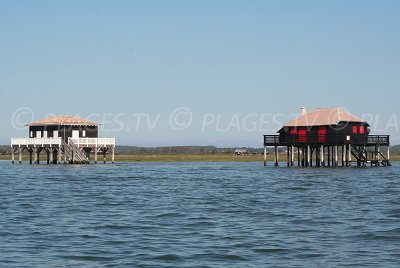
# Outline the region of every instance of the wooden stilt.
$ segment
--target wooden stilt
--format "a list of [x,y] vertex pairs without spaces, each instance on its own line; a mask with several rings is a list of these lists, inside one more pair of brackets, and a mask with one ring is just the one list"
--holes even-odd
[[290,151],[289,146],[286,147],[287,153],[287,167],[290,167],[290,159],[291,159],[290,155]]
[[20,146],[18,150],[19,154],[19,164],[23,163],[22,162],[22,149]]
[[264,166],[267,166],[267,146],[264,146]]
[[15,150],[13,146],[11,151],[12,157],[12,164],[16,163],[15,162]]
[[390,158],[390,145],[388,145],[387,148],[387,159],[389,162]]
[[103,159],[105,165],[106,163],[106,152],[107,151],[103,150],[103,154],[104,160]]
[[378,148],[377,151],[377,159],[379,163],[380,160],[380,146],[376,147]]
[[40,164],[40,150],[38,147],[36,150],[36,156],[37,154],[36,160],[36,164]]
[[335,145],[335,161],[334,159],[335,163],[335,167],[339,166],[338,165],[338,147],[339,146]]
[[98,155],[97,152],[98,154],[97,147],[95,147],[95,151],[94,154],[95,158],[95,162],[93,163],[97,164],[97,159]]
[[275,146],[275,152],[274,150],[275,158],[274,156],[275,160],[275,166],[278,166],[279,164],[279,159],[278,148],[279,147]]
[[300,167],[301,163],[301,154],[300,147],[297,147],[298,159],[297,158],[298,162],[297,160],[298,164],[298,167]]
[[33,160],[33,154],[32,156],[33,152],[33,149],[32,148],[28,148],[29,154],[29,164],[32,164]]
[[321,150],[320,148],[321,152],[320,151],[321,155],[321,166],[325,166],[325,162],[324,155],[325,157],[324,147],[325,146],[321,145]]
[[348,156],[349,166],[351,166],[352,159],[351,154],[351,144],[349,144],[348,147]]
[[62,158],[61,152],[61,148],[59,146],[57,149],[58,163],[59,164],[61,164]]
[[63,149],[65,150],[63,150],[64,158],[64,164],[67,164],[67,148],[65,147],[67,147],[65,144]]
[[294,164],[294,147],[292,144],[291,149],[291,166],[295,165]]
[[49,160],[50,164],[54,164],[54,160],[53,149],[54,148],[50,147],[49,156],[50,154],[50,160],[49,158],[50,162]]
[[38,157],[37,148],[35,147],[33,148],[34,158],[34,163],[37,164],[38,164]]
[[50,150],[48,150],[46,151],[47,157],[47,163],[49,166],[50,162]]
[[342,147],[342,167],[346,166],[345,165],[345,148],[344,150],[345,146],[344,145],[340,146]]
[[115,147],[112,147],[112,164],[116,163],[115,162]]
[[310,150],[310,145],[308,145],[307,148],[307,167],[309,167],[311,163],[309,162],[311,161],[310,158],[311,153]]

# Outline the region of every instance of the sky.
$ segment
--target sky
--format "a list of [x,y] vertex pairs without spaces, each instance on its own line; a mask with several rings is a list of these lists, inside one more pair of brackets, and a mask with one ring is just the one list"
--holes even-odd
[[119,145],[154,146],[185,145],[246,146],[261,147],[262,135],[275,133],[283,123],[296,116],[300,108],[342,107],[371,123],[373,134],[392,134],[392,143],[400,143],[400,113],[399,108],[400,90],[400,1],[237,1],[233,0],[172,1],[98,1],[4,1],[0,2],[0,144],[10,144],[10,137],[24,137],[28,135],[25,123],[60,114],[69,114],[95,120],[103,124],[99,134],[104,137],[116,137]]

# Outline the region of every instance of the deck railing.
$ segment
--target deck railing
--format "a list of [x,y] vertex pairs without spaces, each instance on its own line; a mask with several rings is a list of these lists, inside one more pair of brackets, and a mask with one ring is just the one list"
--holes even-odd
[[349,135],[327,135],[307,136],[305,140],[303,141],[297,136],[286,137],[286,140],[280,140],[280,135],[264,135],[264,146],[282,146],[293,145],[297,146],[308,145],[316,145],[314,146],[323,145],[351,144],[367,146],[386,146],[390,145],[389,135],[369,135],[367,139],[363,138],[356,137]]
[[276,146],[280,145],[280,139],[279,135],[264,135],[264,145],[272,146]]
[[89,147],[93,146],[97,147],[102,146],[115,146],[115,138],[69,138],[73,143],[79,147]]
[[56,145],[61,146],[62,140],[61,138],[12,138],[11,141],[11,146],[27,146],[46,145]]
[[390,136],[388,135],[369,135],[367,144],[370,145],[380,145],[385,146],[390,145],[390,139],[389,141]]

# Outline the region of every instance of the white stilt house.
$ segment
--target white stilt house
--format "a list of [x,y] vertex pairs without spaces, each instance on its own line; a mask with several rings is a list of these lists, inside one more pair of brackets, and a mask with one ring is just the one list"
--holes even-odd
[[41,152],[45,152],[48,164],[67,163],[90,163],[92,154],[94,158],[94,163],[97,163],[99,153],[103,158],[105,164],[107,154],[111,154],[113,164],[114,163],[115,147],[115,138],[99,138],[98,135],[99,124],[93,121],[80,118],[73,116],[61,115],[45,119],[32,122],[25,126],[29,127],[29,138],[11,138],[12,156],[12,162],[15,163],[15,155],[18,154],[18,161],[22,163],[22,153],[26,150],[29,154],[29,163],[40,163],[40,156]]

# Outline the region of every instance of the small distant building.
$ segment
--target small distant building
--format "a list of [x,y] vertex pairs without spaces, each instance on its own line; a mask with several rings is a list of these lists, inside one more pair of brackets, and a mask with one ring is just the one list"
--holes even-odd
[[60,115],[41,120],[34,121],[26,125],[29,129],[29,138],[11,138],[12,158],[13,164],[15,160],[15,153],[19,153],[19,162],[22,162],[22,154],[25,150],[29,153],[30,159],[30,163],[34,162],[39,164],[40,153],[44,151],[47,155],[47,163],[51,163],[55,164],[64,161],[64,163],[90,163],[90,155],[94,154],[94,162],[97,163],[98,154],[103,154],[105,163],[108,152],[112,155],[112,162],[114,162],[115,148],[115,138],[98,138],[100,124],[90,120],[68,115]]
[[[264,151],[269,146],[275,146],[275,165],[278,165],[278,146],[283,146],[287,147],[288,163],[289,167],[293,165],[295,149],[297,149],[298,166],[312,166],[314,158],[316,166],[339,166],[339,153],[341,153],[342,166],[350,166],[354,156],[359,166],[369,163],[376,165],[389,166],[390,151],[389,150],[390,146],[389,135],[370,135],[370,125],[359,117],[355,116],[340,108],[319,108],[307,113],[306,108],[302,107],[299,116],[283,125],[281,129],[278,131],[279,135],[264,135]],[[381,153],[381,147],[387,147],[387,152]],[[266,163],[266,156],[263,161]]]
[[247,148],[242,148],[240,149],[236,149],[235,151],[235,155],[248,155],[249,152]]

